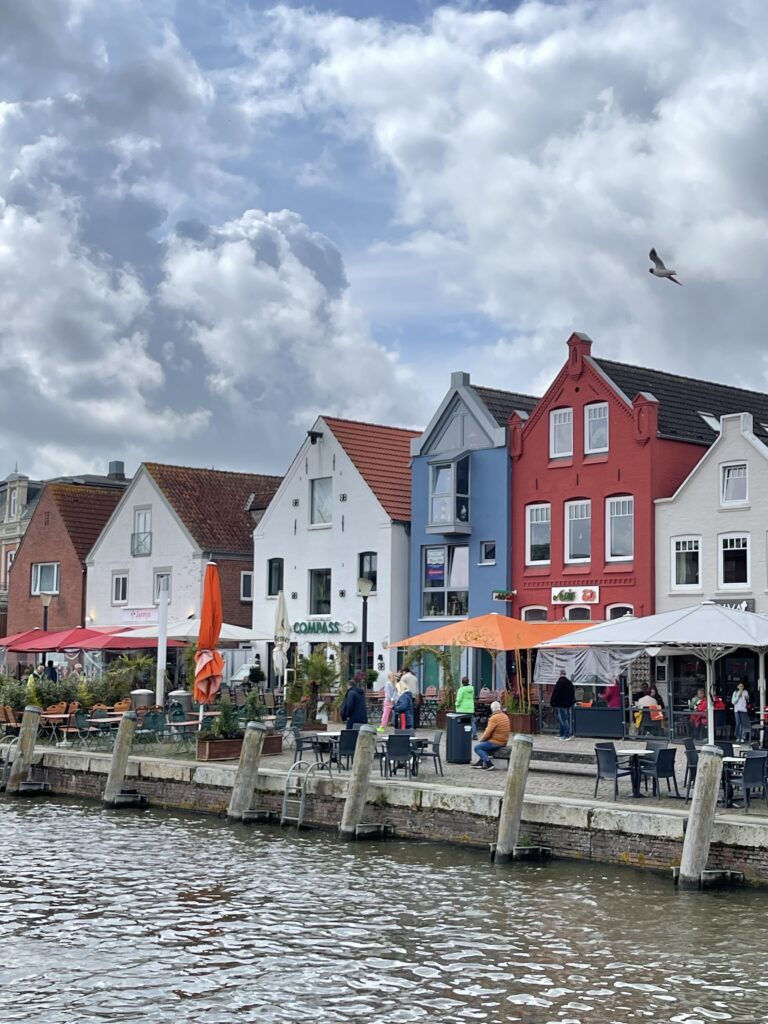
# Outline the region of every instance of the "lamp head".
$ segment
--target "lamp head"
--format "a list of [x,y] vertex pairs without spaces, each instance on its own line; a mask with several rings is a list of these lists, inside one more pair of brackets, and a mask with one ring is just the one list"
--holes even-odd
[[43,608],[48,608],[51,603],[53,594],[49,593],[41,593],[40,597]]
[[357,582],[358,594],[366,599],[370,595],[373,590],[374,584],[370,579],[364,577],[360,577]]

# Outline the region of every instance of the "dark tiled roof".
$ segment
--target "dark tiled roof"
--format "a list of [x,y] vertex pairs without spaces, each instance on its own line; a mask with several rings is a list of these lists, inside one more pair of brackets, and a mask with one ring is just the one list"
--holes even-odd
[[518,393],[475,385],[470,385],[500,426],[506,426],[510,415],[516,411],[522,411],[530,414],[538,402],[539,398]]
[[145,463],[145,466],[200,548],[207,552],[252,555],[253,544],[252,535],[255,523],[248,510],[262,510],[266,508],[281,482],[282,477],[231,472],[208,469]]
[[659,434],[664,437],[710,445],[718,434],[704,422],[700,413],[707,413],[719,418],[724,415],[745,412],[751,413],[754,418],[754,432],[764,441],[768,436],[768,395],[727,385],[704,381],[604,359],[596,358],[592,361],[621,389],[631,402],[639,392],[652,393],[659,403]]
[[410,442],[412,438],[419,437],[422,432],[339,419],[324,416],[323,418],[385,510],[393,520],[404,522],[411,520],[411,491]]
[[94,487],[76,484],[52,482],[47,487],[56,506],[79,559],[84,562],[88,553],[95,543],[126,489],[124,485],[116,485],[109,487],[103,485]]

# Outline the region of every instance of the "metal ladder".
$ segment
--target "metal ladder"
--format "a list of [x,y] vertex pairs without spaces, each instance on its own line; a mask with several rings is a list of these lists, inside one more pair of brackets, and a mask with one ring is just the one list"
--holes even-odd
[[15,745],[18,749],[19,736],[15,736],[6,744],[2,745],[4,759],[0,768],[0,791],[5,790],[10,773],[13,761],[13,749]]
[[319,762],[315,763],[299,760],[292,765],[287,774],[280,822],[281,826],[287,823],[294,822],[298,830],[303,825],[306,807],[307,788],[306,783],[318,770],[328,769],[331,779],[330,763]]

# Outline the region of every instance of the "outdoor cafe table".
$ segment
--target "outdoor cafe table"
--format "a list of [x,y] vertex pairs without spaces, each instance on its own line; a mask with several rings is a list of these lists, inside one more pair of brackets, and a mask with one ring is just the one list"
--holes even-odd
[[641,759],[650,755],[653,751],[646,749],[633,748],[627,749],[617,750],[617,759],[625,758],[629,758],[629,767],[631,774],[632,796],[636,798],[642,798],[640,790],[641,766]]
[[70,719],[70,713],[42,713],[40,716],[40,725],[49,725],[53,736],[56,741],[56,746],[71,746],[65,739],[55,739],[60,735],[58,730]]

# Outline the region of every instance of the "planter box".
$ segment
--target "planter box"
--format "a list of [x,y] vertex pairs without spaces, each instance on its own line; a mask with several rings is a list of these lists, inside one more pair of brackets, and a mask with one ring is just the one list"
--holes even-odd
[[436,712],[436,728],[444,730],[447,728],[447,717],[446,719],[447,711],[445,708],[438,708]]
[[262,750],[262,754],[265,756],[281,754],[283,750],[282,739],[282,734],[276,733],[278,734],[267,734],[264,739]]
[[312,720],[314,721],[306,721],[304,725],[301,727],[301,731],[323,732],[327,731],[327,724],[324,722]]
[[234,739],[197,739],[197,760],[205,761],[216,760],[230,760],[239,758],[243,741],[241,737]]
[[535,719],[534,715],[530,713],[511,713],[507,712],[507,716],[509,720],[512,733],[525,733],[534,734]]

